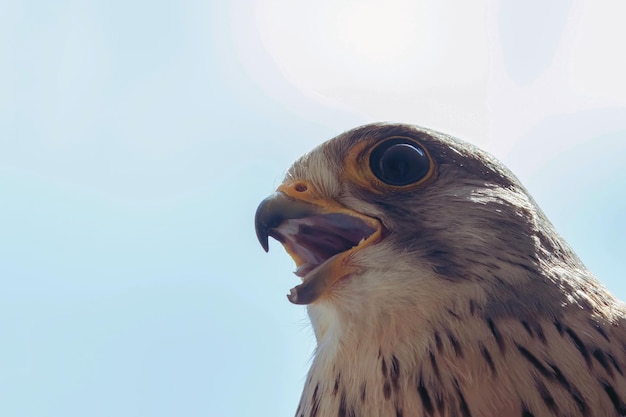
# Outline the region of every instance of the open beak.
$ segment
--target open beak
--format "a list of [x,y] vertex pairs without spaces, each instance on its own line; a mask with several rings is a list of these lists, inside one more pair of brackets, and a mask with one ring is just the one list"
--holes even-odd
[[358,268],[352,260],[352,256],[356,251],[379,241],[382,233],[381,223],[377,220],[341,206],[334,202],[321,197],[307,184],[300,182],[296,184],[281,185],[276,193],[271,195],[261,202],[257,209],[255,217],[255,226],[258,239],[265,251],[269,249],[269,236],[281,242],[295,262],[297,267],[295,274],[302,278],[302,283],[291,290],[288,299],[295,304],[309,304],[314,302],[325,294],[340,280],[358,272]]

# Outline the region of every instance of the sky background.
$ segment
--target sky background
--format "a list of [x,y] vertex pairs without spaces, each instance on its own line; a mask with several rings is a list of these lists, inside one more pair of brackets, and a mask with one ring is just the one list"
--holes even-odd
[[0,416],[16,416],[291,416],[295,411],[315,343],[303,307],[291,305],[284,296],[297,282],[291,260],[274,241],[268,256],[256,241],[252,220],[257,204],[277,186],[290,163],[311,148],[349,128],[372,121],[403,121],[442,130],[485,148],[512,168],[590,269],[620,298],[626,299],[623,271],[626,267],[626,70],[624,4],[619,1],[476,1],[472,2],[335,0],[305,2],[290,0],[176,1],[64,0],[51,2],[24,0],[0,3]]

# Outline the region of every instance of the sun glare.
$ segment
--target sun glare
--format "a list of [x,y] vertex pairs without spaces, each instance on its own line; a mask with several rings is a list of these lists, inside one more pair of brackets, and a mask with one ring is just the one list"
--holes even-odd
[[[401,87],[404,80],[417,74],[429,72],[438,60],[445,37],[444,31],[436,25],[439,6],[434,2],[418,2],[402,0],[392,0],[384,3],[378,2],[350,0],[304,4],[291,2],[287,0],[272,0],[257,4],[256,14],[259,34],[263,45],[287,78],[302,88],[317,91],[331,88],[349,88],[365,84],[374,89],[387,90]],[[285,17],[294,15],[301,17],[297,21]]]
[[351,59],[374,65],[390,65],[402,60],[406,54],[414,54],[418,49],[422,54],[429,53],[433,40],[428,37],[433,31],[432,26],[427,19],[419,18],[425,14],[420,11],[417,2],[394,1],[387,3],[364,3],[354,2],[338,5],[334,15],[332,28],[334,33],[331,37],[337,40],[337,47],[349,54]]

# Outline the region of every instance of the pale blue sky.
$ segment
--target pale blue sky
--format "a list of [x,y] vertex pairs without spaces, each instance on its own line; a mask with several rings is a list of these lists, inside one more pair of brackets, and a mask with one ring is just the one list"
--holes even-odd
[[320,142],[356,125],[377,120],[409,121],[446,131],[490,150],[516,172],[584,261],[623,300],[626,295],[621,271],[626,268],[626,83],[621,41],[626,36],[617,2],[596,6],[581,1],[535,2],[474,2],[470,7],[446,2],[393,0],[383,3],[351,0],[305,3],[290,0],[244,1],[70,1],[48,2],[27,0],[0,4],[0,416],[291,416],[295,410],[314,343],[303,307],[291,305],[284,296],[297,282],[291,261],[274,241],[267,256],[255,240],[253,217],[257,204],[276,187],[291,161]]

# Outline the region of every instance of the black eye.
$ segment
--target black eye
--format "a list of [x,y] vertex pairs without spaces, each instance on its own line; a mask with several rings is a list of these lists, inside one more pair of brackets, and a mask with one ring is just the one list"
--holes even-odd
[[376,177],[387,184],[397,186],[404,186],[418,181],[424,177],[428,172],[430,168],[430,161],[426,153],[418,144],[406,139],[398,138],[391,139],[381,144],[370,153],[370,168]]

